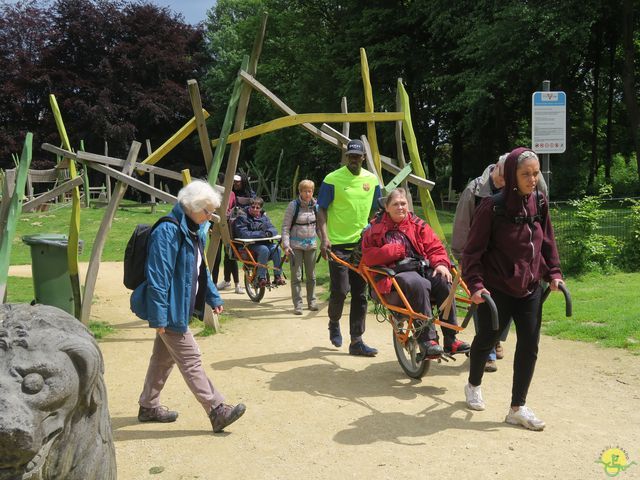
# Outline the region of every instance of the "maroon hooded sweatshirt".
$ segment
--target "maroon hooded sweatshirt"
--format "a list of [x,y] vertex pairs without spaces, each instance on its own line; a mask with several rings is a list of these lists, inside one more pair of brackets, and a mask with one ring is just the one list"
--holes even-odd
[[[538,213],[535,193],[522,197],[518,192],[516,172],[518,157],[529,148],[517,148],[508,155],[504,167],[504,215],[494,214],[494,201],[492,197],[487,197],[482,200],[475,212],[462,260],[462,276],[472,294],[484,287],[491,292],[493,288],[512,297],[523,298],[534,291],[541,279],[548,281],[562,278],[559,259],[546,198]],[[532,226],[527,223],[514,223],[512,219],[517,216],[534,216],[539,213],[543,220],[534,222]]]

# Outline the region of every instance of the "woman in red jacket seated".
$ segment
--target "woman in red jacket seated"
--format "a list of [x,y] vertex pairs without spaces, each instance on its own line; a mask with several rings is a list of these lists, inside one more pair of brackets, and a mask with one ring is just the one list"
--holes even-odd
[[[491,350],[511,316],[516,327],[517,342],[514,357],[514,370],[510,409],[505,419],[507,423],[520,425],[532,430],[542,430],[545,424],[525,405],[537,358],[541,321],[540,308],[542,289],[539,282],[543,279],[549,282],[552,290],[557,290],[563,279],[552,226],[549,218],[547,202],[537,188],[540,169],[538,157],[529,148],[517,148],[508,154],[504,167],[505,186],[500,194],[484,198],[477,207],[462,257],[463,277],[472,295],[471,300],[478,305],[478,327],[471,347],[469,380],[465,388],[467,406],[474,410],[484,410],[485,406],[480,389],[485,363]],[[481,296],[484,292],[490,294],[497,307],[499,319],[499,330],[492,330],[489,310]]]
[[[444,246],[427,223],[409,211],[409,207],[406,192],[403,188],[396,188],[384,200],[384,213],[373,220],[363,234],[362,245],[362,261],[368,266],[387,266],[393,269],[398,262],[407,258],[423,259],[429,261],[429,267],[423,275],[417,271],[404,271],[395,275],[396,280],[414,310],[427,316],[432,316],[431,297],[440,305],[449,295],[452,280],[449,257]],[[442,355],[443,349],[438,344],[437,332],[432,324],[420,337],[425,356]],[[461,353],[469,350],[469,344],[456,339],[454,330],[444,327],[443,331],[444,341],[444,353]],[[403,306],[402,301],[393,286],[390,278],[386,276],[377,282],[377,287],[391,305]],[[454,304],[445,322],[457,325]]]

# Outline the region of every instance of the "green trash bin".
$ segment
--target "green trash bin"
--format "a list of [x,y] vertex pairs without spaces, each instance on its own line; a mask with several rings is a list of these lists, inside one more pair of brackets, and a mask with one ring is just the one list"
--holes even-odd
[[[73,315],[74,311],[73,293],[69,273],[67,256],[68,236],[61,234],[36,234],[22,237],[23,242],[31,247],[32,267],[32,274],[35,298],[36,303],[55,306]],[[80,239],[79,244],[79,251],[81,252],[83,243]]]

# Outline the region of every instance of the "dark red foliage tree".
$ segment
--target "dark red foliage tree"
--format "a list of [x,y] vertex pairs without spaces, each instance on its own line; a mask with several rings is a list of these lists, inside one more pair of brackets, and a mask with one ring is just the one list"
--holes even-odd
[[[82,140],[87,151],[102,152],[107,141],[110,156],[125,156],[133,140],[143,143],[148,139],[155,149],[193,116],[186,86],[187,79],[198,77],[203,59],[203,37],[201,28],[191,26],[165,8],[142,2],[132,4],[118,0],[58,0],[38,8],[34,1],[4,7],[0,13],[0,60],[10,68],[0,68],[0,119],[0,167],[11,166],[10,154],[18,151],[24,131],[34,131],[37,145],[44,141],[59,142],[49,105],[49,93],[55,94],[73,147],[78,149]],[[186,164],[203,165],[197,141],[186,141],[162,163],[168,168],[181,168]],[[146,147],[139,156],[146,157]]]

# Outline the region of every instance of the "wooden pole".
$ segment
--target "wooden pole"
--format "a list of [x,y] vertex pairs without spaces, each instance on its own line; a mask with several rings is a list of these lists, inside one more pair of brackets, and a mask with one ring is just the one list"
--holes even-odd
[[[404,168],[406,164],[403,147],[402,126],[403,121],[397,121],[395,127],[396,153],[399,168]],[[410,210],[413,212],[414,208],[411,191],[410,192],[409,183],[406,179],[402,184],[407,194],[407,198]],[[400,112],[402,107],[399,92],[396,92],[396,110]],[[398,83],[402,83],[402,78],[398,78]]]
[[[79,246],[80,212],[80,196],[79,187],[75,187],[72,191],[72,205],[67,248],[68,266],[74,300],[74,314],[77,319],[81,318],[82,303],[79,276],[78,260]],[[66,150],[71,151],[71,147],[55,95],[50,94],[50,102],[56,123],[63,145]],[[69,165],[70,179],[78,177],[75,164],[74,159],[69,159]]]
[[[198,135],[207,171],[211,171],[213,158],[213,155],[204,117],[201,98],[197,81],[191,78],[187,83],[191,102],[194,113]],[[214,179],[217,179],[217,172],[215,172]]]
[[[361,72],[363,84],[365,103],[365,111],[369,113],[374,112],[374,107],[372,89],[370,79],[368,63],[366,53],[364,48],[360,48],[361,66]],[[377,142],[377,137],[375,123],[371,121],[367,123],[367,136],[371,150],[372,158],[376,173],[382,182],[382,175],[380,155]]]
[[4,192],[0,206],[0,230],[3,234],[0,237],[0,303],[3,303],[6,296],[6,291],[12,244],[16,230],[17,222],[21,212],[22,199],[24,195],[25,186],[32,157],[32,144],[33,134],[30,132],[26,134],[25,140],[17,170],[17,174],[15,180],[15,187],[12,195],[8,195],[8,184],[5,176],[3,179],[3,192]]
[[[88,325],[91,311],[93,297],[98,274],[100,266],[101,257],[106,241],[109,232],[119,204],[123,198],[127,188],[127,184],[119,180],[115,186],[112,197],[107,206],[94,242],[85,280],[85,285],[82,306],[81,320],[83,324]],[[129,176],[133,173],[141,145],[139,142],[134,141],[131,146],[122,171],[123,174]]]

